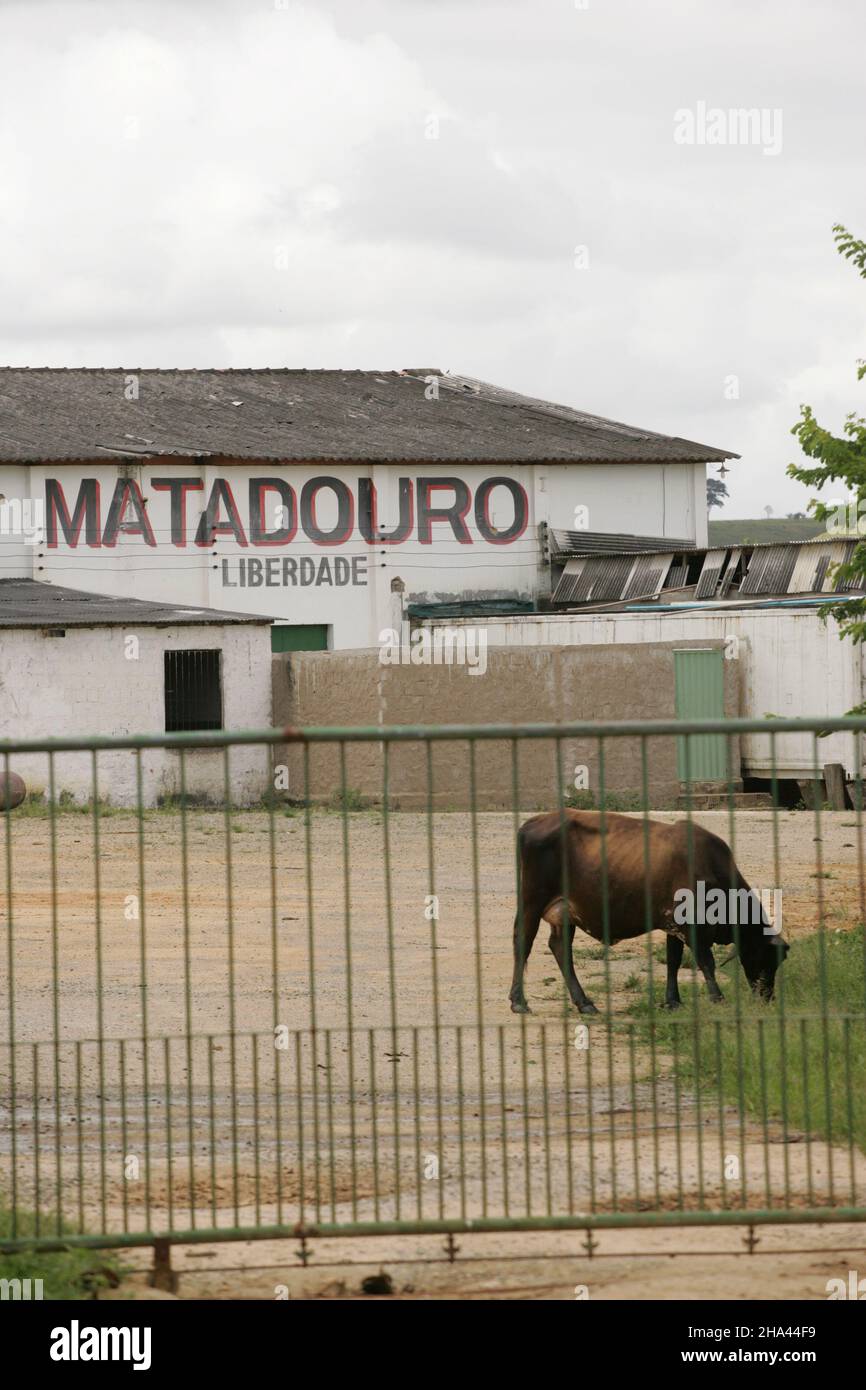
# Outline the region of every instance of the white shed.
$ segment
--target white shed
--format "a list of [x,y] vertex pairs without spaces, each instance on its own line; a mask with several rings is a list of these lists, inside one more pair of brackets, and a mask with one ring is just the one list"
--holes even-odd
[[[19,740],[88,735],[156,734],[187,730],[236,730],[270,726],[272,718],[270,621],[267,617],[99,595],[23,579],[0,579],[0,739]],[[269,759],[265,748],[235,747],[229,752],[233,801],[241,805],[260,798],[269,784]],[[155,747],[141,752],[143,804],[150,806],[180,793],[180,754]],[[128,750],[99,754],[99,796],[114,805],[131,806],[137,801],[136,754]],[[217,801],[223,800],[224,767],[222,750],[198,748],[186,753],[186,786],[189,797]],[[54,794],[86,801],[93,795],[90,755],[73,752],[54,755]],[[49,791],[49,762],[45,753],[10,754],[9,768],[22,776],[31,792]]]

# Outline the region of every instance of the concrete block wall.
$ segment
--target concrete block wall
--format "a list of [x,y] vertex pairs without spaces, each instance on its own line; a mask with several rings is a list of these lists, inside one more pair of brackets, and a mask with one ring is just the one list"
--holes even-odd
[[[674,651],[688,645],[724,647],[723,641],[674,644],[488,649],[486,673],[472,676],[466,666],[381,665],[377,651],[294,653],[274,659],[274,715],[278,725],[372,726],[402,724],[502,723],[670,719],[675,716]],[[550,807],[557,799],[556,744],[548,740],[523,740],[517,748],[517,763],[520,809]],[[513,805],[512,746],[505,739],[475,744],[476,805],[481,809],[507,808]],[[440,809],[464,809],[470,805],[470,762],[467,742],[433,744],[433,804]],[[427,756],[423,744],[391,745],[388,774],[391,803],[406,809],[426,806],[428,785]],[[641,755],[638,739],[608,739],[604,751],[604,781],[610,791],[640,795]],[[382,800],[384,773],[383,744],[347,745],[347,787],[366,797]],[[672,804],[679,792],[675,738],[649,740],[647,770],[651,803]],[[573,789],[575,767],[587,767],[589,788],[598,799],[601,776],[597,741],[564,739],[559,744],[564,793]],[[338,747],[311,745],[309,794],[316,801],[338,796],[341,785]],[[305,794],[302,751],[296,744],[278,747],[275,758],[288,764],[290,794],[302,800]],[[725,662],[725,710],[729,716],[739,712],[739,678],[735,662]]]

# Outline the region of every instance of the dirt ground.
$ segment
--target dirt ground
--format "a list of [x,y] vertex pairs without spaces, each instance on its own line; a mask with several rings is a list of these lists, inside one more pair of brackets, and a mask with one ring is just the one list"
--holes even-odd
[[[498,813],[436,813],[430,852],[426,815],[318,812],[273,818],[260,811],[188,814],[147,813],[141,842],[135,817],[120,812],[98,820],[98,856],[91,819],[70,813],[48,820],[13,819],[11,916],[16,1077],[14,1110],[1,1112],[0,1149],[4,1187],[15,1173],[19,1204],[61,1205],[67,1221],[118,1230],[378,1219],[739,1206],[818,1205],[866,1197],[866,1159],[812,1138],[758,1125],[727,1105],[709,1107],[688,1092],[668,1057],[652,1057],[628,1023],[627,1008],[643,988],[660,997],[664,972],[645,938],[605,952],[586,937],[575,942],[576,972],[603,1012],[582,1037],[576,1013],[563,1014],[561,980],[540,933],[526,982],[533,1016],[515,1017],[508,1008],[514,892],[514,817]],[[174,1253],[182,1297],[273,1297],[278,1285],[291,1297],[352,1297],[363,1274],[385,1263],[401,1296],[570,1297],[585,1284],[591,1297],[825,1297],[824,1284],[864,1246],[856,1226],[762,1228],[757,1253],[745,1255],[742,1228],[603,1231],[590,1261],[583,1232],[465,1236],[457,1264],[442,1263],[442,1237],[313,1240],[315,1268],[300,1265],[286,1241],[187,1247]],[[783,887],[783,934],[844,930],[861,918],[858,830],[853,813],[823,813],[819,839],[811,813],[779,813],[777,841],[768,812],[737,812],[733,835],[738,864],[755,888]],[[728,813],[706,812],[693,818],[731,841]]]

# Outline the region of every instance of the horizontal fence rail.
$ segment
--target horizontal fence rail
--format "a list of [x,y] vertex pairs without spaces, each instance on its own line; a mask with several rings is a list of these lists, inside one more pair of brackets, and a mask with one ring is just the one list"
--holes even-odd
[[[316,1237],[866,1220],[866,960],[862,772],[864,719],[846,718],[268,730],[0,742],[0,970],[0,1249]],[[760,792],[742,788],[738,742],[745,734],[765,738],[770,771]],[[821,740],[843,734],[851,753],[841,771],[845,810],[829,808]],[[727,777],[715,786],[694,783],[689,771],[702,737],[722,739]],[[800,739],[797,777],[790,770],[790,737]],[[10,792],[17,774],[29,793],[19,805]]]

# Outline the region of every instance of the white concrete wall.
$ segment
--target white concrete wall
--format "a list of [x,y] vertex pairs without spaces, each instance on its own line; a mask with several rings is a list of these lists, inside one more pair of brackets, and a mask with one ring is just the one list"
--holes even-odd
[[[565,614],[484,620],[488,646],[537,646],[686,641],[717,639],[729,643],[730,658],[741,663],[742,717],[761,719],[771,714],[783,717],[841,716],[863,700],[862,649],[840,639],[837,623],[830,617],[825,624],[815,608],[787,609],[672,610],[663,608],[657,613]],[[810,774],[814,757],[811,735],[787,734],[776,737],[777,775],[793,776]],[[818,763],[841,762],[852,776],[856,770],[854,739],[848,734],[835,734],[818,741]],[[743,739],[744,775],[771,776],[770,738],[755,734]],[[595,710],[575,710],[575,720],[597,718]]]
[[[532,597],[549,593],[549,571],[541,562],[537,527],[542,520],[562,529],[573,527],[576,506],[587,508],[589,529],[705,540],[704,466],[691,464],[481,465],[277,465],[266,462],[149,461],[134,468],[156,544],[150,546],[141,535],[120,534],[113,546],[104,544],[105,527],[119,472],[116,462],[0,467],[0,494],[44,499],[46,478],[61,481],[69,515],[73,515],[83,477],[99,481],[99,528],[94,545],[82,533],[71,546],[60,531],[57,546],[26,546],[17,538],[0,536],[0,573],[24,575],[80,589],[258,613],[296,624],[329,624],[335,649],[375,646],[381,629],[392,626],[392,581],[403,581],[405,602],[478,597]],[[358,478],[372,478],[378,494],[378,519],[388,531],[397,523],[399,478],[421,476],[462,478],[474,498],[480,482],[501,475],[522,485],[529,501],[527,529],[511,542],[496,544],[480,535],[471,506],[465,519],[470,543],[458,541],[447,524],[434,523],[430,544],[419,541],[417,494],[411,534],[400,544],[380,545],[366,541],[358,528]],[[298,499],[308,479],[329,475],[344,482],[355,499],[354,527],[344,543],[326,546],[307,537],[300,526],[294,538],[271,547],[251,540],[247,489],[251,477],[276,477],[291,485]],[[229,481],[248,543],[239,545],[234,536],[218,535],[213,546],[196,546],[195,530],[215,478]],[[187,534],[182,545],[172,541],[169,493],[152,488],[153,478],[200,477],[205,487],[187,495]],[[332,564],[336,556],[358,559],[358,571],[347,584],[328,583],[328,565],[319,573],[323,559]],[[510,525],[514,506],[507,490],[491,493],[491,522],[500,529]],[[336,523],[336,503],[331,491],[321,491],[316,520],[324,531]],[[254,586],[239,584],[239,562],[251,559],[265,567]],[[316,561],[315,583],[300,582],[301,560]],[[284,572],[283,559],[299,562],[297,579]],[[448,503],[452,494],[442,493],[436,503]]]
[[[221,649],[224,726],[228,730],[263,729],[272,723],[270,636],[266,625],[149,627],[148,626],[67,628],[65,637],[49,637],[34,629],[0,630],[0,738],[31,739],[72,735],[158,734],[164,732],[164,650],[169,649]],[[232,748],[229,754],[233,799],[240,805],[259,799],[269,785],[268,749],[252,746]],[[136,760],[132,750],[99,754],[99,796],[115,805],[136,805]],[[160,797],[180,793],[179,753],[164,749],[147,749],[141,753],[144,804],[152,807]],[[186,754],[187,793],[223,801],[223,751],[198,749]],[[55,755],[55,793],[71,792],[77,800],[88,800],[92,794],[90,753],[64,753]],[[47,754],[11,754],[9,767],[20,774],[31,790],[49,789],[49,770]],[[128,635],[138,639],[138,660],[126,657]]]

